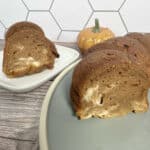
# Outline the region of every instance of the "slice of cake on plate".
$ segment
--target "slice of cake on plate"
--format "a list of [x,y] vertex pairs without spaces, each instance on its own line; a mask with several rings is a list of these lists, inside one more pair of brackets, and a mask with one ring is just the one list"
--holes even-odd
[[5,36],[6,37],[4,50],[3,67],[3,71],[7,76],[12,77],[17,77],[35,73],[39,72],[47,68],[52,69],[53,67],[55,58],[59,57],[59,54],[58,54],[54,44],[49,40],[45,37],[44,33],[40,27],[32,23],[28,22],[21,22],[13,25],[9,28]]

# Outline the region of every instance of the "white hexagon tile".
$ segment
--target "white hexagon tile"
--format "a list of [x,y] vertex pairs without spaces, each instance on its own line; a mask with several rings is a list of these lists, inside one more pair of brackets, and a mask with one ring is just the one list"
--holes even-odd
[[23,0],[25,4],[26,4],[30,11],[31,10],[48,10],[49,9],[52,2],[52,0]]
[[78,34],[79,34],[79,32],[75,32],[71,31],[73,32],[69,31],[62,31],[60,35],[58,40],[63,42],[67,42],[65,41],[70,42],[76,42]]
[[115,34],[116,35],[118,36],[126,34],[126,30],[123,24],[118,12],[95,12],[92,16],[87,26],[94,26],[94,19],[97,18],[99,19],[99,22],[101,26],[105,27],[109,27]]
[[62,29],[65,30],[81,30],[84,26],[90,16],[92,12],[92,10],[87,0],[54,0],[54,2],[52,6],[51,11],[54,16],[59,23]]
[[89,0],[89,1],[91,4],[94,10],[101,10],[99,11],[104,10],[106,11],[107,10],[118,10],[124,1],[125,0],[110,0],[112,1],[108,0]]
[[57,40],[57,36],[59,35],[60,31],[60,29],[56,23],[54,19],[51,15],[50,12],[30,12],[28,17],[28,21],[34,22],[35,23],[42,27],[42,28],[44,31],[47,37],[53,40]]
[[0,0],[0,38],[4,38],[5,27],[6,29],[12,24],[16,22],[24,20],[31,21],[40,25],[43,29],[47,37],[54,41],[75,42],[78,34],[80,30],[81,30],[85,27],[94,25],[94,19],[97,18],[100,20],[100,25],[108,27],[112,29],[112,30],[117,36],[125,34],[127,31],[132,32],[134,31],[139,32],[150,32],[150,1],[146,0],[86,0],[14,0],[16,1],[8,0]]
[[0,0],[0,19],[6,27],[8,27],[12,24],[18,21],[21,21],[26,19],[27,11],[26,7],[25,6],[22,2],[21,0],[14,0],[16,1],[10,0]]
[[120,11],[123,18],[127,27],[129,32],[134,32],[132,31],[139,32],[150,32],[150,1],[146,0],[128,0],[123,6]]

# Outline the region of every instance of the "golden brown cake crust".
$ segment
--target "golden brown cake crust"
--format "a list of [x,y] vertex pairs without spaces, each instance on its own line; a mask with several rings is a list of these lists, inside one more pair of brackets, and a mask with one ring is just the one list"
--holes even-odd
[[31,22],[23,21],[25,22],[19,22],[12,25],[7,31],[5,35],[5,39],[9,38],[11,35],[20,30],[24,30],[28,29],[26,30],[30,29],[33,30],[31,29],[36,30],[38,31],[36,32],[40,32],[38,33],[44,36],[44,33],[42,29],[37,25]]
[[58,59],[59,55],[55,46],[54,43],[47,38],[46,39],[49,43],[50,48],[53,54],[54,54]]
[[132,38],[128,36],[123,36],[125,37],[119,37],[108,40],[106,42],[98,44],[89,49],[87,54],[86,55],[93,52],[102,50],[107,49],[114,49],[119,51],[123,51],[127,53],[127,54],[131,60],[132,61],[142,68],[149,76],[150,78],[150,54],[146,48],[145,48],[143,44],[142,44],[136,39]]
[[110,50],[104,49],[106,50],[97,51],[88,55],[86,55],[83,59],[75,68],[72,79],[72,83],[70,92],[74,108],[78,117],[82,119],[89,118],[93,116],[95,117],[106,118],[125,115],[126,114],[133,111],[136,112],[144,112],[148,110],[147,92],[149,85],[148,78],[147,74],[143,72],[140,67],[135,64],[128,56],[126,52],[115,50]]
[[145,33],[145,34],[134,32],[132,33],[130,33],[126,35],[126,36],[136,40],[142,44],[147,50],[149,53],[150,55],[150,33]]

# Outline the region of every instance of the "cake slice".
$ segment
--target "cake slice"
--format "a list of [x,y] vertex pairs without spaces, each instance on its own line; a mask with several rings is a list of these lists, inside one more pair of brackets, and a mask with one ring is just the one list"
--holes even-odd
[[[13,34],[7,35],[7,37],[4,49],[3,69],[3,71],[7,76],[12,77],[18,77],[22,76],[39,72],[46,68],[51,69],[53,68],[55,58],[59,57],[59,55],[53,43],[49,40],[42,34],[38,32],[37,31],[37,30],[33,28],[32,30],[30,26],[25,29],[24,28],[16,30],[12,32],[10,27],[9,32]],[[16,28],[13,25],[12,28]]]
[[148,109],[148,104],[147,95],[150,84],[147,74],[141,70],[142,69],[130,60],[126,52],[115,50],[109,50],[105,49],[105,50],[98,51],[90,54],[84,57],[81,61],[75,68],[72,79],[71,90],[70,92],[73,105],[75,111],[77,116],[81,119],[86,119],[92,117],[105,118],[109,118],[118,116],[122,116],[132,112],[136,113],[137,112],[146,112]]

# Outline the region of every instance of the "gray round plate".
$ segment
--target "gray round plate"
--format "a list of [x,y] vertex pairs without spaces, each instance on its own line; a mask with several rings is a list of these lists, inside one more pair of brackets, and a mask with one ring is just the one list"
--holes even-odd
[[60,74],[54,82],[50,88],[45,98],[42,109],[40,121],[40,146],[41,150],[150,150],[150,111],[146,112],[147,113],[131,114],[127,115],[127,116],[109,119],[96,119],[94,118],[86,120],[78,120],[74,113],[72,108],[70,96],[69,94],[73,68],[78,62],[72,65]]

